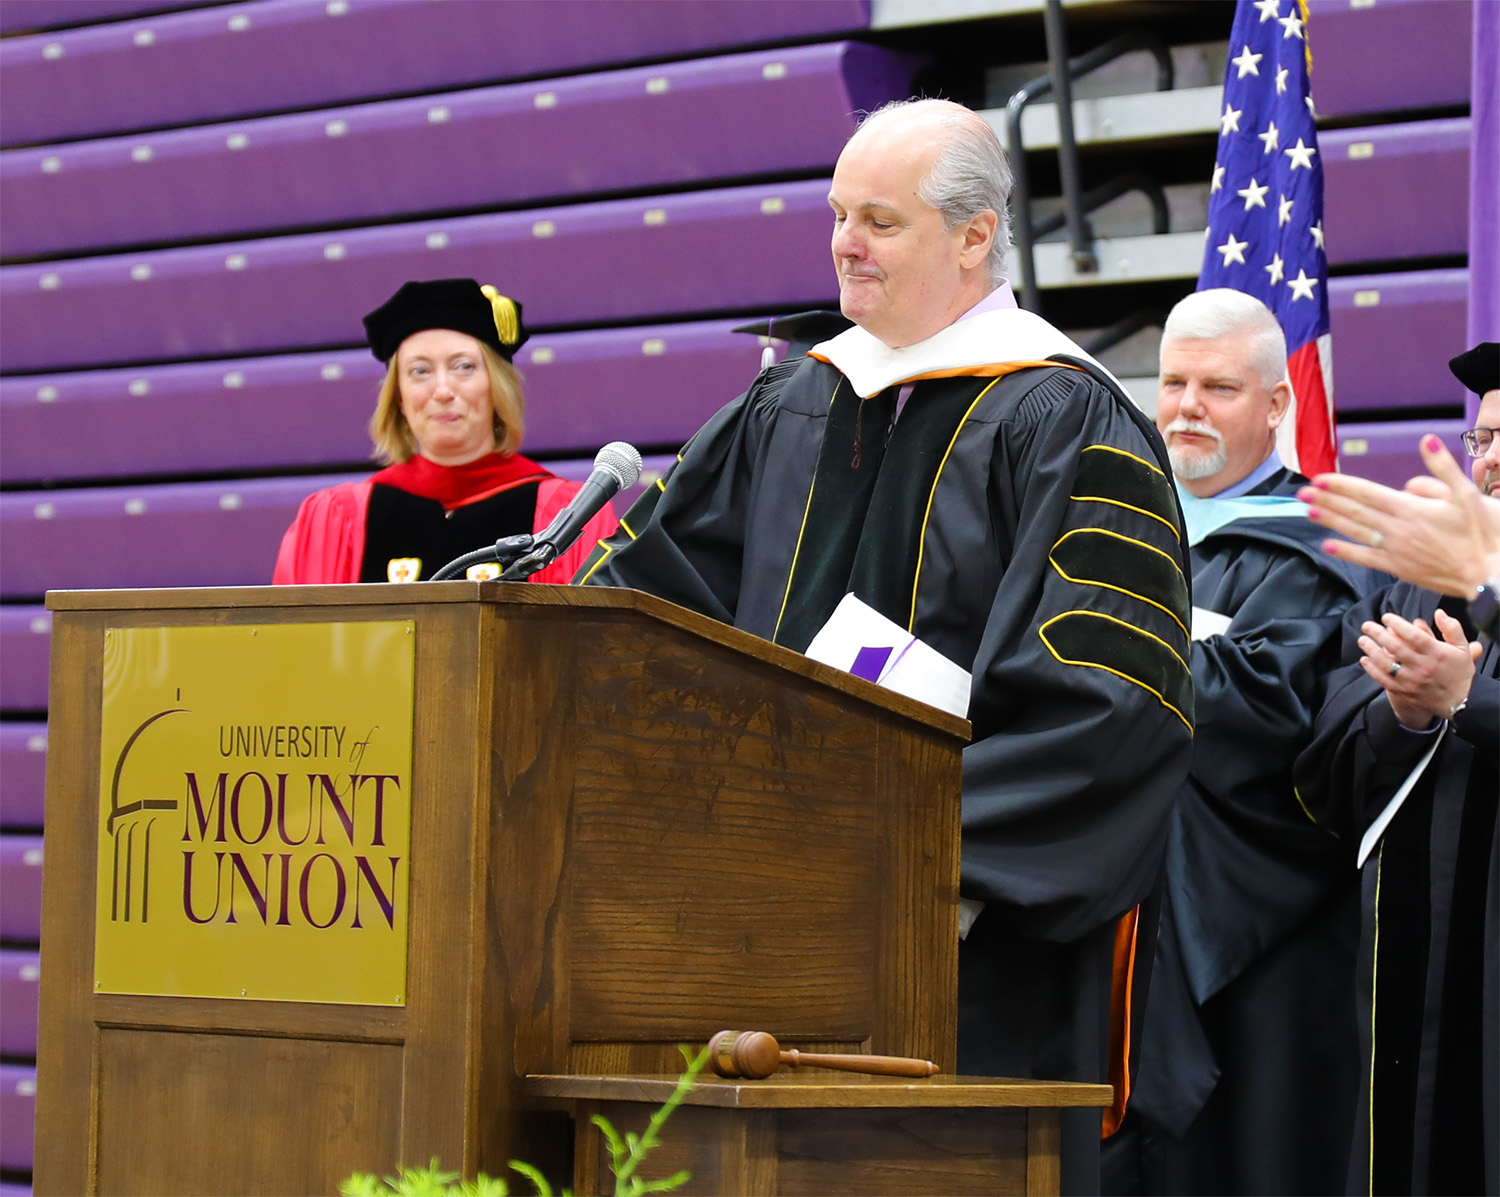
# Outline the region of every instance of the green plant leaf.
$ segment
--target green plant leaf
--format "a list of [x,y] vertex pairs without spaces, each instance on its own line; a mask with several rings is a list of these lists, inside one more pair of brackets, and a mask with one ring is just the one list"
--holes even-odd
[[670,1192],[685,1184],[691,1177],[691,1171],[684,1169],[664,1179],[653,1181],[636,1181],[639,1187],[638,1191],[643,1193],[660,1192]]
[[604,1115],[594,1114],[591,1120],[601,1131],[609,1147],[612,1159],[612,1169],[617,1175],[620,1168],[626,1160],[629,1154],[618,1132]]
[[504,1179],[491,1177],[480,1171],[473,1180],[462,1181],[447,1190],[450,1197],[509,1197],[509,1189]]
[[[635,1174],[648,1153],[658,1144],[661,1128],[693,1087],[697,1077],[708,1063],[709,1051],[706,1045],[696,1056],[692,1056],[686,1070],[681,1076],[668,1099],[650,1118],[645,1132],[640,1137],[630,1135],[631,1149],[623,1163],[616,1154],[613,1170],[616,1182],[615,1191],[616,1197],[631,1197],[646,1192],[642,1182]],[[679,1045],[679,1049],[687,1059],[691,1055],[686,1047]]]
[[[590,1118],[608,1144],[617,1197],[672,1191],[688,1181],[692,1174],[686,1169],[658,1181],[644,1181],[635,1174],[648,1153],[659,1144],[661,1129],[689,1092],[710,1058],[707,1046],[695,1055],[684,1044],[678,1047],[688,1065],[665,1103],[651,1115],[643,1134],[628,1132],[623,1138],[607,1118],[597,1113]],[[374,1174],[353,1173],[339,1185],[339,1197],[509,1197],[506,1181],[479,1173],[473,1181],[462,1181],[460,1173],[441,1170],[439,1157],[433,1156],[427,1168],[401,1167],[396,1176],[386,1176],[383,1183]],[[536,1197],[553,1197],[548,1181],[535,1167],[518,1160],[510,1160],[508,1166],[532,1183]],[[564,1189],[561,1197],[572,1197],[570,1190]]]
[[447,1197],[448,1187],[451,1183],[460,1179],[460,1173],[453,1171],[443,1171],[440,1166],[439,1157],[433,1156],[427,1168],[413,1167],[402,1167],[396,1176],[385,1177],[388,1192],[400,1197]]

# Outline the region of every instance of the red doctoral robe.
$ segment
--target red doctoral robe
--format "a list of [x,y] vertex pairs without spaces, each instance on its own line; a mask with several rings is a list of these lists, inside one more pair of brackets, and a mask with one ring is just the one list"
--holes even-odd
[[[456,467],[440,466],[420,456],[379,471],[367,480],[341,484],[307,496],[281,542],[273,578],[273,584],[351,583],[361,581],[370,531],[371,501],[380,486],[412,498],[406,505],[419,510],[434,502],[446,516],[527,487],[535,487],[534,508],[529,526],[490,526],[469,552],[504,536],[543,530],[581,488],[579,483],[558,478],[525,456],[496,454]],[[589,523],[575,543],[529,580],[567,584],[600,540],[612,534],[619,523],[608,504]],[[428,561],[426,553],[418,553],[415,571],[407,564],[414,558],[392,558],[385,574],[390,581],[415,580],[430,575],[459,553]]]

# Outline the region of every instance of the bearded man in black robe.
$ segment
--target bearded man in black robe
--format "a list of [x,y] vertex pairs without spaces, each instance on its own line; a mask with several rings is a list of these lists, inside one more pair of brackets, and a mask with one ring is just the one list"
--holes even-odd
[[1343,1183],[1357,1083],[1352,991],[1358,930],[1358,882],[1349,845],[1315,823],[1295,793],[1291,768],[1311,737],[1325,673],[1337,663],[1339,617],[1361,593],[1389,578],[1327,556],[1320,548],[1324,535],[1292,496],[1305,479],[1281,465],[1276,436],[1289,411],[1285,340],[1274,316],[1257,298],[1219,288],[1189,295],[1171,312],[1163,330],[1158,415],[1183,501],[1190,541],[1194,603],[1192,661],[1197,713],[1192,768],[1173,813],[1157,956],[1151,976],[1137,1086],[1125,1132],[1106,1147],[1108,1188],[1123,1192],[1297,1194],[1339,1191]]
[[[1111,377],[1055,328],[1016,307],[1004,275],[1009,167],[989,125],[968,109],[940,100],[893,106],[867,119],[840,154],[829,195],[841,310],[857,326],[766,372],[695,435],[662,487],[642,502],[579,577],[589,583],[639,588],[802,651],[849,592],[972,674],[969,709],[974,735],[964,761],[962,884],[969,922],[960,952],[958,1062],[962,1073],[1093,1081],[1109,1080],[1114,967],[1145,935],[1132,913],[1156,881],[1170,804],[1187,768],[1193,711],[1188,655],[1189,596],[1180,515],[1160,437]],[[1063,1112],[1063,1191],[1097,1190],[1100,1112]]]

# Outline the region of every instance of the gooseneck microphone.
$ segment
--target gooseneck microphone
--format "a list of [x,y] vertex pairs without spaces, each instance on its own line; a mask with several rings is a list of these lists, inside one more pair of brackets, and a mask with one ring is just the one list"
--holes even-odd
[[534,537],[530,551],[505,570],[500,580],[511,581],[521,580],[544,568],[570,547],[590,521],[618,491],[634,484],[640,475],[642,460],[639,452],[627,442],[615,441],[604,446],[595,457],[592,472],[572,500],[545,529]]
[[459,577],[473,565],[497,561],[509,566],[498,580],[509,581],[523,580],[549,564],[572,544],[591,520],[617,492],[636,483],[641,470],[641,455],[630,443],[616,441],[604,446],[595,457],[591,474],[571,501],[541,533],[506,537],[492,545],[461,556],[435,572],[429,580],[440,581]]
[[496,562],[507,564],[530,551],[533,540],[532,535],[528,533],[503,538],[494,544],[470,552],[451,561],[432,574],[428,581],[442,581],[455,579],[465,574],[471,566]]

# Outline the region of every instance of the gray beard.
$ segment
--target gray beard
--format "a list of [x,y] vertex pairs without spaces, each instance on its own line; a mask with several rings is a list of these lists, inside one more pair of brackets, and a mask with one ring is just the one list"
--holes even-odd
[[1227,462],[1227,452],[1221,443],[1212,452],[1205,454],[1197,454],[1177,448],[1169,448],[1169,459],[1175,475],[1185,480],[1196,480],[1212,476],[1224,469]]

